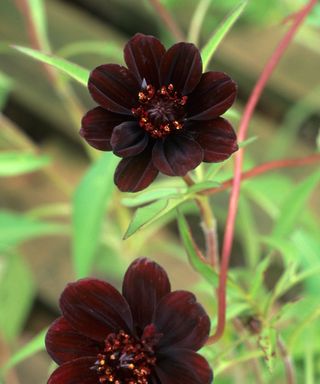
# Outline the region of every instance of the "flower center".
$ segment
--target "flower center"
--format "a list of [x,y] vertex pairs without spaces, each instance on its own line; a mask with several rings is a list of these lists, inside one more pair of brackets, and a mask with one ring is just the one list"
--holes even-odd
[[161,335],[156,333],[156,327],[152,324],[145,327],[142,337],[138,340],[122,330],[118,334],[113,333],[108,335],[105,341],[105,347],[103,352],[97,356],[98,358],[92,369],[96,370],[99,376],[99,383],[128,384],[147,384],[152,367],[156,364],[156,359],[153,346],[158,342]]
[[132,112],[139,120],[139,125],[154,138],[161,138],[166,136],[172,132],[182,129],[185,113],[185,109],[184,107],[187,101],[187,96],[180,96],[171,83],[167,86],[163,86],[157,90],[152,85],[148,85],[140,91],[138,95],[140,104],[137,108],[132,108]]

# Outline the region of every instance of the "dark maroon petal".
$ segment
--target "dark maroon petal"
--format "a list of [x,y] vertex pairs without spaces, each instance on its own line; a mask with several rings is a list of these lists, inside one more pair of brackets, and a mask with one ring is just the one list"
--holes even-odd
[[236,134],[231,125],[228,121],[222,118],[219,118],[211,121],[201,122],[195,122],[189,127],[190,131],[193,131],[195,140],[200,144],[204,151],[204,162],[218,162],[223,161],[230,157],[234,152],[238,150],[237,139]]
[[126,119],[130,119],[128,117],[108,111],[100,107],[97,107],[87,112],[85,116],[83,117],[80,131],[80,135],[93,147],[100,150],[107,151],[112,150],[110,143],[111,135],[114,127],[122,123]]
[[104,343],[98,342],[87,337],[81,334],[70,326],[66,319],[62,317],[60,317],[51,325],[46,335],[45,343],[48,353],[57,364],[61,364],[74,359],[86,356],[96,356],[104,349]]
[[142,129],[136,121],[130,122],[125,122],[117,126],[113,131],[111,139],[111,145],[114,153],[121,157],[127,157],[137,155],[143,151],[146,147],[148,143],[148,136],[146,132]]
[[198,49],[193,44],[181,42],[172,46],[164,55],[161,62],[160,71],[161,85],[169,85],[171,82],[177,90],[184,95],[188,94],[194,90],[200,80],[202,72],[202,60]]
[[138,326],[142,332],[145,326],[151,323],[155,309],[160,299],[168,293],[170,292],[170,283],[166,272],[161,266],[154,262],[145,258],[141,258],[134,261],[129,267],[125,275],[123,282],[123,287],[122,291],[124,296],[129,304],[133,317],[134,324]]
[[50,377],[47,383],[48,384],[95,384],[99,383],[99,377],[96,370],[89,368],[93,367],[97,357],[84,357],[73,360],[62,365],[55,370]]
[[135,77],[127,68],[114,64],[107,64],[96,67],[91,73],[89,78],[88,87],[92,97],[96,102],[104,108],[113,112],[129,115],[132,115],[131,108],[138,105],[138,93],[140,89],[140,85]]
[[207,72],[202,75],[200,82],[190,96],[189,94],[187,105],[187,113],[190,119],[197,120],[208,120],[216,118],[221,115],[229,109],[235,101],[237,90],[236,84],[227,74],[220,72]]
[[166,348],[172,346],[182,348],[188,348],[194,350],[201,348],[207,339],[210,329],[210,319],[201,305],[196,302],[196,298],[192,293],[185,291],[176,291],[168,294],[159,303],[154,316],[154,323],[159,333],[162,333],[163,335],[159,342],[158,347]]
[[147,84],[150,84],[159,89],[160,85],[159,80],[159,68],[161,59],[165,52],[165,48],[159,40],[152,36],[148,36],[140,33],[138,33],[131,38],[124,48],[124,58],[129,70],[135,74],[140,84],[142,84],[144,78]]
[[209,384],[213,382],[213,372],[205,358],[193,351],[184,349],[179,349],[169,348],[162,357],[160,354],[155,370],[162,384]]
[[121,294],[112,286],[106,282],[95,279],[83,279],[76,282],[68,284],[61,296],[60,301],[60,305],[63,315],[72,327],[88,337],[99,341],[103,341],[109,333],[116,332],[120,330],[129,331],[132,329],[132,317],[129,306]]
[[162,140],[158,140],[154,146],[152,156],[153,163],[158,170],[163,173],[170,176],[184,176],[189,171],[197,167],[201,162],[203,158],[203,152],[199,144],[193,139],[182,134],[177,135],[171,135]]
[[147,149],[140,154],[136,156],[126,158],[121,160],[116,169],[114,179],[115,183],[121,191],[126,192],[136,192],[144,189],[148,187],[156,177],[158,173],[158,171],[154,166],[151,159],[151,153],[150,149]]

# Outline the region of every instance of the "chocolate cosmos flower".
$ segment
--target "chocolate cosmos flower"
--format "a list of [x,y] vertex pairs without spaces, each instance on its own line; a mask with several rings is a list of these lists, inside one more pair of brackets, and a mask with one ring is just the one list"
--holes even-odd
[[46,336],[46,348],[53,359],[59,366],[48,379],[48,384],[198,384],[208,384],[212,382],[212,372],[206,360],[195,352],[204,345],[209,333],[210,321],[205,311],[191,292],[183,291],[170,292],[170,285],[166,272],[157,264],[147,259],[136,259],[127,270],[123,282],[122,295],[112,286],[106,282],[95,279],[84,279],[68,285],[63,292],[60,299],[60,305],[63,315],[52,324]]
[[146,188],[156,177],[159,172],[171,176],[183,176],[202,162],[219,162],[226,159],[238,149],[235,132],[228,121],[220,117],[233,104],[236,94],[236,84],[223,72],[207,72],[202,75],[202,63],[199,50],[192,44],[182,42],[174,45],[166,51],[161,42],[152,36],[137,34],[125,45],[124,58],[128,68],[113,64],[100,65],[91,72],[88,85],[92,97],[100,106],[89,111],[83,118],[80,133],[90,145],[100,150],[111,151],[122,158],[115,172],[115,182],[120,190],[135,192]]

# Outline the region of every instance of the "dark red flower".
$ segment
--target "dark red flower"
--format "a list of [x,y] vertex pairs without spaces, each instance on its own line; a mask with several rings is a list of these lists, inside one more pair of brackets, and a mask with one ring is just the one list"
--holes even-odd
[[124,58],[128,68],[113,64],[100,65],[91,72],[88,85],[92,97],[99,105],[84,116],[80,133],[90,145],[100,150],[111,151],[122,158],[115,173],[115,182],[120,190],[135,192],[146,188],[156,177],[159,172],[171,176],[183,176],[202,162],[219,162],[229,158],[232,153],[238,149],[235,132],[229,122],[219,116],[230,108],[236,98],[236,84],[223,72],[207,72],[202,74],[202,63],[199,51],[193,44],[181,42],[166,50],[159,40],[152,36],[137,34],[125,45]]
[[122,295],[112,286],[106,282],[95,279],[84,279],[68,285],[63,292],[60,299],[62,316],[51,325],[46,336],[46,347],[49,354],[59,366],[52,374],[47,384],[103,384],[108,383],[121,384],[210,384],[213,379],[212,371],[205,359],[195,351],[203,346],[209,334],[210,320],[203,308],[192,293],[185,291],[170,291],[170,284],[166,272],[157,264],[147,259],[138,259],[129,266],[123,281]]

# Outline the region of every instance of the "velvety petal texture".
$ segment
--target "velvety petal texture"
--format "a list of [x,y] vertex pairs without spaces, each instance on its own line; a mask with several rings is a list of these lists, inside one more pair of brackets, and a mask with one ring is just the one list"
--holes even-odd
[[131,109],[138,104],[138,93],[140,89],[140,85],[135,77],[127,68],[114,64],[105,64],[94,69],[91,73],[89,78],[88,87],[92,97],[100,106],[110,111],[122,114],[132,115]]
[[222,118],[219,118],[214,120],[198,123],[200,122],[194,123],[190,129],[194,132],[196,141],[200,144],[204,152],[204,157],[203,161],[208,162],[220,162],[225,160],[231,156],[234,152],[238,150],[237,137],[230,123],[226,120]]
[[166,85],[173,84],[178,91],[183,95],[189,94],[196,87],[200,80],[202,72],[202,60],[198,49],[193,44],[181,42],[172,46],[165,54],[163,57],[160,68],[161,84]]
[[162,384],[208,384],[212,383],[213,377],[213,373],[208,363],[205,358],[193,351],[185,349],[176,349],[172,348],[159,358],[159,361],[156,368],[156,373]]
[[165,296],[160,302],[156,310],[153,321],[158,331],[163,334],[163,336],[158,343],[159,348],[166,348],[170,346],[192,349],[196,351],[202,347],[207,339],[210,329],[210,320],[202,306],[197,302],[195,297],[192,293],[185,291],[175,291]]
[[98,341],[103,341],[109,333],[116,332],[121,329],[128,330],[132,330],[132,317],[128,304],[121,294],[112,286],[106,282],[95,279],[83,279],[71,284],[70,282],[63,292],[60,299],[60,305],[63,315],[72,327],[88,337]]
[[87,114],[83,117],[80,131],[80,135],[93,147],[100,150],[104,151],[108,151],[112,150],[110,142],[111,136],[114,128],[118,125],[122,123],[124,118],[123,115],[117,114],[106,110],[100,107],[97,107],[87,112]]
[[160,299],[170,292],[170,283],[167,275],[164,269],[154,262],[145,258],[141,258],[133,262],[129,267],[124,278],[122,291],[132,311],[134,324],[139,327],[140,330],[143,330],[145,326],[151,323],[153,318],[154,312]]
[[148,36],[138,33],[129,40],[124,49],[124,58],[128,68],[137,78],[141,85],[145,79],[146,84],[151,84],[157,88],[161,86],[159,76],[159,69],[161,60],[165,52],[165,48],[159,40],[152,36]]
[[227,74],[220,72],[207,72],[202,75],[200,82],[194,91],[189,97],[187,107],[188,117],[193,120],[208,120],[217,118],[228,110],[235,101],[237,90],[236,84]]
[[148,143],[149,139],[147,133],[143,130],[140,127],[136,121],[131,121],[129,122],[125,122],[121,124],[114,128],[110,142],[114,153],[121,157],[127,157],[137,155],[143,151],[146,147]]
[[161,172],[170,176],[184,176],[189,171],[197,167],[203,159],[203,152],[201,146],[191,137],[184,135],[172,135],[162,140],[158,140],[154,145],[152,157],[155,167]]
[[83,357],[78,359],[72,360],[62,365],[55,370],[50,377],[47,384],[97,384],[98,382],[97,372],[91,369],[96,359],[96,356],[93,357]]
[[158,174],[158,170],[153,164],[151,160],[151,153],[150,149],[144,151],[140,154],[136,156],[129,157],[121,160],[116,169],[114,179],[115,183],[121,191],[126,192],[136,192],[144,189],[150,185],[154,180]]
[[85,336],[70,326],[70,325],[64,317],[60,317],[51,325],[46,335],[45,343],[48,353],[57,364],[61,364],[84,356],[97,356],[103,348],[104,344],[103,342],[100,343]]

